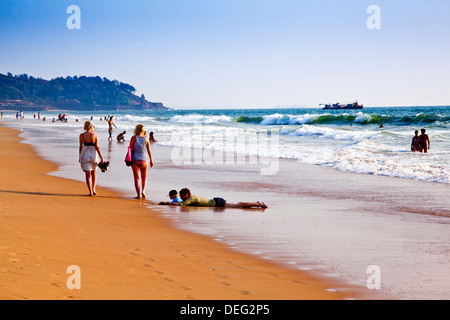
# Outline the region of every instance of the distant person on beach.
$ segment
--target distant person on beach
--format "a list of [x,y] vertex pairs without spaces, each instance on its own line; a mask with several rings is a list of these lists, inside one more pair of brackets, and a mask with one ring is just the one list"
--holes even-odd
[[237,208],[261,208],[265,209],[268,206],[263,202],[246,202],[232,203],[228,202],[222,198],[218,198],[208,199],[198,196],[192,194],[188,188],[182,188],[179,193],[182,200],[183,201],[178,203],[168,202],[160,202],[159,205],[179,205],[184,207],[188,206],[207,207]]
[[86,121],[84,125],[84,133],[80,134],[79,141],[79,160],[81,168],[85,173],[86,181],[90,196],[96,195],[96,179],[97,157],[97,153],[100,158],[102,163],[104,163],[104,160],[98,144],[98,136],[93,132],[95,127],[91,121]]
[[429,137],[426,133],[426,129],[421,129],[420,142],[420,152],[422,152],[427,153],[430,148],[430,141]]
[[112,140],[113,126],[116,128],[117,128],[113,121],[113,117],[109,117],[111,118],[107,118],[106,121],[108,122],[109,128],[108,130],[109,134],[109,138],[107,139]]
[[[132,164],[131,167],[133,172],[134,180],[135,187],[137,195],[136,199],[144,198],[146,197],[145,193],[147,181],[147,173],[148,169],[147,156],[148,155],[150,161],[149,162],[151,169],[153,166],[153,162],[149,139],[145,136],[145,132],[143,124],[138,124],[135,128],[134,135],[131,139],[130,143],[130,147],[133,152]],[[141,179],[141,185],[139,184]]]
[[118,134],[117,139],[118,142],[125,142],[125,140],[124,136],[126,133],[126,131],[121,132],[123,133]]
[[150,132],[150,134],[149,139],[150,143],[156,143],[157,141],[154,137],[154,136],[153,132]]
[[415,135],[412,139],[411,146],[411,151],[415,152],[419,152],[420,150],[420,142],[419,131],[417,130],[415,131]]

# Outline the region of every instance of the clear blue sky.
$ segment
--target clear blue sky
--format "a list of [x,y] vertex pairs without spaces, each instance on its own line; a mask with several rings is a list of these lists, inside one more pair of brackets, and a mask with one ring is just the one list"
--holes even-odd
[[[318,103],[357,100],[368,106],[450,105],[450,0],[370,0],[153,0],[0,0],[0,73],[27,74],[48,79],[59,76],[96,75],[130,83],[149,100],[162,102],[167,106],[177,108],[196,107],[223,108],[292,107],[318,107]],[[381,10],[381,30],[369,30],[366,25],[368,5],[377,4]],[[66,12],[69,5],[78,5],[81,10],[81,30],[69,30],[65,24],[69,16]]]

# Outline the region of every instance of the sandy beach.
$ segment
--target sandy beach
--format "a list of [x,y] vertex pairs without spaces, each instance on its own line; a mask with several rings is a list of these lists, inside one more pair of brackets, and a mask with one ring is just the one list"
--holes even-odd
[[[118,193],[104,188],[98,188],[98,197],[88,197],[84,183],[51,176],[45,174],[57,169],[55,164],[45,161],[35,154],[31,146],[21,143],[16,130],[0,127],[0,162],[2,169],[0,183],[0,299],[283,299],[334,299],[357,298],[357,293],[350,290],[330,293],[327,289],[336,287],[336,283],[317,278],[306,272],[285,268],[273,263],[231,250],[207,237],[175,229],[157,212],[150,210],[142,201],[129,199]],[[81,289],[69,289],[66,283],[69,276],[67,268],[73,265],[79,266],[81,273]]]

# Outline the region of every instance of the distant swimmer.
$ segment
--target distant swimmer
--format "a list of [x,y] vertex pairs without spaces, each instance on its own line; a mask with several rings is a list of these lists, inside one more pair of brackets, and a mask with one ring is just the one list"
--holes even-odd
[[153,132],[150,132],[150,137],[147,139],[151,141],[149,142],[152,143],[158,142],[158,139],[157,141],[153,135]]
[[415,152],[419,152],[420,150],[420,142],[419,131],[417,130],[415,131],[415,135],[412,139],[411,146],[411,151]]
[[384,124],[382,124],[378,127],[380,128],[384,128]]
[[188,188],[184,188],[179,192],[182,202],[160,202],[159,205],[174,205],[186,207],[188,206],[201,207],[211,207],[234,208],[259,208],[266,209],[267,205],[263,202],[244,202],[234,203],[228,202],[222,198],[218,198],[208,199],[198,196],[192,194]]
[[430,141],[429,137],[426,133],[426,131],[425,129],[421,129],[420,142],[420,150],[418,151],[422,152],[427,153],[428,150],[430,150]]
[[153,132],[150,132],[150,134],[149,139],[150,143],[156,143],[157,141],[154,137],[154,136]]

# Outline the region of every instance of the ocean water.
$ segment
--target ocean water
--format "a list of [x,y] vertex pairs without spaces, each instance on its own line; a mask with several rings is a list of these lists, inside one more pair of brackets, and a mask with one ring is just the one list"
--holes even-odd
[[[266,156],[279,159],[291,159],[304,163],[330,167],[343,171],[447,183],[450,183],[450,107],[394,107],[392,108],[368,108],[359,110],[283,109],[246,110],[183,110],[155,111],[75,112],[67,113],[68,123],[53,123],[49,120],[57,117],[58,113],[43,113],[47,120],[44,125],[58,127],[70,127],[77,130],[82,127],[82,122],[92,117],[98,129],[103,130],[107,128],[107,122],[99,120],[109,115],[114,116],[117,131],[127,131],[130,137],[137,122],[144,124],[149,131],[153,131],[160,144],[173,147],[186,147],[244,154],[248,156]],[[426,128],[431,140],[431,149],[428,154],[410,153],[410,146],[414,131]],[[27,114],[26,118],[31,118],[34,114]],[[252,139],[260,136],[258,141]],[[77,118],[81,123],[75,123]]]
[[[149,202],[165,201],[168,190],[187,186],[197,194],[207,197],[220,196],[232,202],[262,200],[269,204],[269,211],[232,210],[220,211],[202,208],[186,210],[150,205],[158,210],[177,227],[208,236],[228,247],[297,269],[307,270],[361,287],[370,299],[379,293],[383,298],[416,299],[450,298],[450,222],[449,175],[450,107],[421,107],[417,108],[369,108],[361,110],[331,111],[316,109],[216,110],[173,110],[153,112],[128,111],[67,113],[68,123],[52,122],[58,113],[41,113],[48,121],[39,121],[26,113],[24,121],[16,121],[12,113],[5,113],[3,121],[6,125],[23,130],[25,141],[35,147],[39,154],[60,165],[57,176],[85,181],[78,164],[78,134],[82,132],[83,122],[93,117],[103,154],[112,163],[107,174],[99,173],[98,185],[116,189],[134,197],[131,170],[123,164],[127,143],[107,142],[107,125],[103,118],[112,114],[116,126],[114,136],[125,129],[128,142],[136,123],[143,123],[148,131],[153,131],[158,142],[152,146],[156,167],[149,171]],[[427,154],[410,152],[410,143],[415,131],[425,127],[431,139],[431,151]],[[374,264],[382,269],[382,291],[366,289],[367,268]]]

